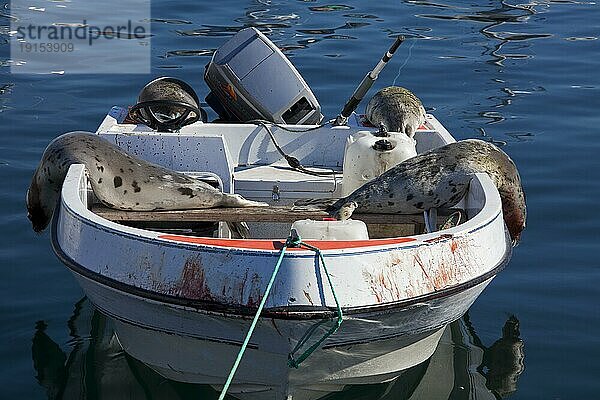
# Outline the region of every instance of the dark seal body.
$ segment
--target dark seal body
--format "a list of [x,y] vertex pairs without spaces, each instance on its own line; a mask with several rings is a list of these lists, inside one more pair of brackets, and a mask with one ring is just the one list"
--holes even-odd
[[487,173],[495,183],[501,197],[504,219],[512,239],[516,244],[525,225],[526,217],[525,196],[518,171],[513,161],[495,145],[479,140],[471,139],[445,145],[421,154],[407,160],[390,169],[377,178],[365,184],[346,197],[339,200],[328,208],[330,214],[340,216],[340,210],[343,214],[350,203],[354,202],[359,206],[355,209],[360,213],[416,213],[433,208],[447,208],[456,204],[467,192],[470,181],[474,173]]
[[36,233],[42,231],[48,225],[59,197],[61,187],[71,164],[85,164],[94,193],[102,203],[111,208],[137,211],[193,209],[219,207],[240,207],[265,206],[266,204],[247,200],[238,195],[225,194],[205,182],[148,162],[130,155],[117,146],[95,134],[84,132],[72,132],[60,136],[52,141],[45,150],[41,161],[32,179],[27,195],[28,216]]
[[426,115],[425,110],[421,102],[416,95],[407,89],[395,86],[391,86],[380,90],[370,100],[366,108],[366,115],[369,122],[376,126],[384,125],[387,130],[393,132],[400,132],[404,133],[410,137],[413,137],[418,128],[425,122]]

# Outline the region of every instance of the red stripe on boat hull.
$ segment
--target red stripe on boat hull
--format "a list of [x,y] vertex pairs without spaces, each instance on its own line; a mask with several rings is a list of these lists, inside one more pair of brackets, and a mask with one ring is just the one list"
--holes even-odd
[[[284,240],[256,240],[234,239],[205,238],[175,235],[162,235],[157,238],[173,241],[211,246],[243,249],[266,250],[278,250],[282,248],[285,242]],[[334,240],[306,240],[306,243],[316,247],[322,250],[335,250],[386,245],[400,244],[417,240],[409,237],[403,237],[401,238],[362,240],[342,241]],[[296,248],[290,248],[290,250],[303,250]]]

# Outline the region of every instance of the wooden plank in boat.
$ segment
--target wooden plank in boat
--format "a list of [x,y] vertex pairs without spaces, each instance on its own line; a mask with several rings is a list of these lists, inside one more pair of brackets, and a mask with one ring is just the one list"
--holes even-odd
[[[161,222],[190,221],[188,222],[205,221],[254,222],[291,222],[302,219],[321,220],[330,216],[324,211],[301,207],[281,206],[234,208],[220,208],[170,211],[125,211],[112,209],[101,205],[93,205],[91,211],[104,218],[116,222]],[[423,214],[364,214],[354,213],[351,218],[361,220],[368,224],[404,224],[423,223]]]

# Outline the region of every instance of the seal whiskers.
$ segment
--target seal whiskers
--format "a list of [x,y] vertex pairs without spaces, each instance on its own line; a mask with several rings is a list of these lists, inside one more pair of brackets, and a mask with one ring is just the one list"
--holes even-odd
[[[60,136],[52,141],[45,150],[40,163],[33,176],[27,195],[28,216],[35,231],[39,232],[45,229],[50,220],[59,197],[61,188],[70,165],[78,163],[86,166],[88,176],[94,193],[102,203],[109,207],[122,210],[144,211],[163,210],[177,210],[220,207],[242,207],[267,206],[267,204],[248,200],[241,196],[224,193],[205,182],[148,162],[130,155],[117,146],[95,134],[84,132],[72,132]],[[247,234],[247,228],[237,223],[232,230]]]

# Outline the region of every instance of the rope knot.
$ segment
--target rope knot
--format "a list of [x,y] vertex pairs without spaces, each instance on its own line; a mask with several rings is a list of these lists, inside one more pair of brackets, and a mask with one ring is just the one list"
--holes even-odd
[[298,247],[302,244],[302,240],[296,229],[291,229],[290,235],[288,237],[285,243],[286,247]]

